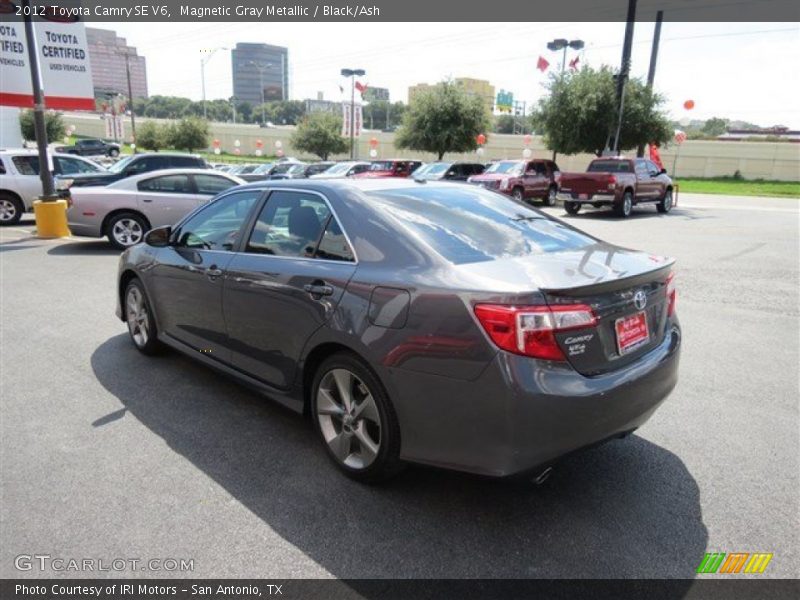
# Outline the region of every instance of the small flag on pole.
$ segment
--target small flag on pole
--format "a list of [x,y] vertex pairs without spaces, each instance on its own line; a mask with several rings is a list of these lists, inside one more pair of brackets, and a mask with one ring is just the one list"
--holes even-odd
[[536,67],[541,71],[544,72],[548,69],[549,65],[549,63],[546,59],[541,56],[538,59]]
[[578,70],[579,56],[576,56],[574,59],[569,62],[569,67],[574,70]]
[[363,84],[360,82],[356,81],[354,85],[355,85],[355,87],[360,93],[363,96],[367,88],[367,84]]

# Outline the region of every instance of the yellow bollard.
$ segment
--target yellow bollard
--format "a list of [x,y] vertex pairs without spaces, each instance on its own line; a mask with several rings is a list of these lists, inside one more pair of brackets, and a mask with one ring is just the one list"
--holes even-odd
[[67,201],[63,200],[49,201],[35,200],[33,204],[37,232],[36,235],[39,238],[57,238],[71,236],[68,226],[67,215]]

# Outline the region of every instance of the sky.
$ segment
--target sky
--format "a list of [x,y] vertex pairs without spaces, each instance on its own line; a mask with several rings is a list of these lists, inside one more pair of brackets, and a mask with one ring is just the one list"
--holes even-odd
[[[581,39],[586,43],[579,64],[597,67],[604,64],[619,67],[625,23],[201,23],[105,23],[98,26],[115,30],[147,58],[149,93],[201,99],[200,58],[202,49],[234,46],[238,42],[265,43],[289,47],[289,98],[294,99],[314,98],[320,90],[328,100],[340,100],[340,68],[365,68],[367,75],[362,79],[369,85],[389,88],[392,101],[407,101],[408,86],[421,82],[434,83],[446,78],[471,77],[488,80],[497,88],[513,92],[515,99],[534,103],[545,94],[546,75],[535,69],[539,55],[550,61],[550,71],[560,68],[561,53],[548,52],[545,44],[554,38]],[[674,120],[705,119],[716,116],[769,126],[779,124],[800,130],[800,23],[676,23],[664,22],[654,87],[668,99],[664,107]],[[229,98],[232,94],[230,52],[220,49],[206,65],[206,98]],[[646,78],[653,35],[653,23],[636,23],[632,59],[632,75]],[[683,108],[685,100],[694,100],[695,108],[690,111]],[[577,54],[569,50],[567,61]]]

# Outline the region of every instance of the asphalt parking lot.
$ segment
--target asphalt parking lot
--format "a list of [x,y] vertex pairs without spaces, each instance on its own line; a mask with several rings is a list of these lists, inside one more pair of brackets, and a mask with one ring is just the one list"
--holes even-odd
[[590,211],[565,220],[610,242],[678,257],[678,312],[685,332],[680,384],[654,417],[633,436],[563,460],[545,486],[529,490],[429,468],[414,467],[386,486],[366,487],[345,479],[329,464],[309,425],[301,418],[177,354],[147,359],[131,346],[124,325],[114,317],[115,279],[118,254],[103,240],[70,239],[51,241],[32,239],[33,219],[0,231],[1,327],[0,397],[0,577],[104,576],[100,573],[19,572],[13,558],[23,553],[68,558],[193,558],[192,573],[119,573],[125,575],[216,577],[450,577],[692,577],[705,551],[774,553],[765,576],[800,577],[798,518],[799,461],[798,372],[800,338],[798,200],[683,195],[671,215],[658,215],[653,207],[639,208],[629,220],[619,220],[606,211]]

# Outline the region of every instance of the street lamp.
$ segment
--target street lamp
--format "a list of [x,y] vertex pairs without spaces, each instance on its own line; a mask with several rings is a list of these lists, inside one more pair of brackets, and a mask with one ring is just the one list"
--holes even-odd
[[340,70],[342,76],[351,78],[351,94],[350,117],[350,156],[351,160],[354,160],[355,155],[354,132],[355,134],[354,113],[355,115],[354,104],[355,78],[357,76],[361,77],[365,75],[365,70],[361,69],[352,69],[344,68]]
[[[274,65],[271,63],[258,63],[252,60],[245,63],[248,65],[253,66],[259,71],[259,75],[261,98],[262,125],[266,123],[265,114],[265,98],[263,76],[265,71]],[[281,83],[281,87],[283,88],[283,83]]]
[[[575,50],[580,50],[584,48],[585,44],[583,40],[574,40],[568,41],[567,39],[557,38],[552,41],[547,43],[547,48],[552,51],[556,52],[563,49],[563,53],[561,67],[561,75],[563,76],[565,69],[567,48],[571,48]],[[552,160],[555,161],[557,155],[556,151],[553,152]]]
[[205,84],[205,67],[206,65],[217,51],[222,50],[229,50],[225,47],[218,47],[211,49],[207,49],[201,50],[201,53],[205,53],[206,55],[201,57],[201,83],[202,91],[203,113],[204,119],[207,119],[206,95]]

